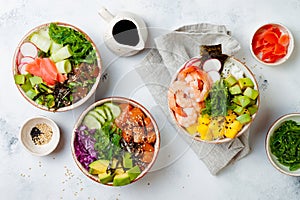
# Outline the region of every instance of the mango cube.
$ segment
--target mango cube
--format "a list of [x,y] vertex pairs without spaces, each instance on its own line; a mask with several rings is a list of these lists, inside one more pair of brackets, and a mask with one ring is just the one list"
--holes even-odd
[[188,133],[192,135],[196,134],[197,133],[197,129],[198,125],[196,124],[194,125],[192,125],[186,128]]

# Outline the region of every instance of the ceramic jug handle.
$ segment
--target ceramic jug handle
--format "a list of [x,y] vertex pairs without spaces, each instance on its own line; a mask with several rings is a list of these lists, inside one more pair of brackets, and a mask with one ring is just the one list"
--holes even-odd
[[110,22],[114,17],[106,8],[102,7],[99,11],[99,15],[107,22]]

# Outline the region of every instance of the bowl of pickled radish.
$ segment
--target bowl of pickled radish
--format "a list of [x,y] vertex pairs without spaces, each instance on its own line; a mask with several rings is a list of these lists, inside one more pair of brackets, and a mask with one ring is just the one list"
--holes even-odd
[[200,51],[200,56],[191,59],[185,62],[178,70],[171,81],[168,92],[168,107],[172,118],[177,128],[182,132],[197,141],[212,143],[221,143],[228,142],[238,137],[248,130],[256,115],[259,107],[259,92],[257,83],[253,74],[246,65],[234,57],[222,54],[221,44],[211,46],[201,46]]
[[130,184],[142,178],[150,169],[154,163],[158,154],[160,143],[160,136],[158,126],[148,110],[139,103],[127,98],[119,97],[110,97],[98,101],[91,105],[81,114],[74,127],[71,143],[72,154],[75,161],[80,170],[88,177],[101,184],[111,186],[122,186]]

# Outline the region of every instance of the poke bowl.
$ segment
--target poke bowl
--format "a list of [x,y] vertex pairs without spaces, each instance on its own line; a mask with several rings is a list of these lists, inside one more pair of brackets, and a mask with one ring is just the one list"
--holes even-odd
[[294,40],[292,34],[287,27],[281,24],[275,23],[271,23],[260,26],[256,31],[251,39],[250,49],[253,57],[261,63],[266,65],[271,66],[279,65],[283,63],[289,58],[293,51],[294,47]]
[[79,118],[74,127],[71,143],[71,148],[73,157],[78,167],[86,176],[99,183],[110,186],[123,186],[135,182],[144,176],[150,169],[154,163],[158,154],[160,143],[160,135],[158,127],[154,119],[148,111],[140,104],[132,100],[121,97],[110,97],[98,101],[93,104],[84,111]]
[[88,35],[74,26],[69,24],[58,22],[53,22],[38,26],[27,33],[21,41],[16,49],[13,61],[13,74],[16,86],[25,99],[37,108],[53,112],[57,112],[70,110],[79,106],[92,96],[96,89],[100,80],[101,72],[101,67],[100,56],[95,45]]
[[270,127],[266,136],[265,145],[267,155],[269,160],[274,167],[279,171],[284,174],[292,176],[300,176],[300,161],[299,156],[300,150],[299,146],[300,128],[300,113],[289,113],[291,114],[286,114],[278,118]]
[[240,136],[247,131],[256,115],[259,105],[259,92],[257,83],[253,74],[243,63],[233,57],[223,54],[221,45],[201,46],[200,56],[190,59],[180,67],[172,79],[168,91],[168,108],[176,127],[182,132],[197,141],[217,144],[218,143],[228,142],[235,138]]

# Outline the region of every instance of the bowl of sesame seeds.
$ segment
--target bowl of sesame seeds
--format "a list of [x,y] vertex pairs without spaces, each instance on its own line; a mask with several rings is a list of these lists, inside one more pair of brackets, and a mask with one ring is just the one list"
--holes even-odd
[[23,125],[20,130],[20,140],[22,144],[25,148],[28,151],[32,154],[38,156],[44,156],[49,154],[54,151],[58,144],[60,139],[60,132],[59,128],[56,123],[52,120],[46,117],[42,116],[37,116],[39,117],[34,117],[27,120]]

